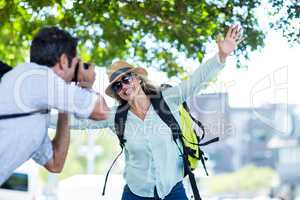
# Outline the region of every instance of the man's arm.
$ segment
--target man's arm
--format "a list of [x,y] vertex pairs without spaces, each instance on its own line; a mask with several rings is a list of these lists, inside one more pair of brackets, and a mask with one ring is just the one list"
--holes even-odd
[[[90,64],[88,69],[84,69],[82,60],[79,65],[79,71],[77,77],[78,81],[78,85],[82,88],[89,90],[91,90],[94,84],[96,76],[94,64]],[[109,109],[103,96],[98,93],[97,94],[97,99],[94,105],[94,107],[88,118],[94,120],[98,121],[107,119],[107,113],[109,110]]]
[[54,173],[59,173],[62,171],[68,151],[70,142],[70,136],[69,121],[69,117],[67,113],[59,113],[57,124],[56,134],[53,140],[52,139],[53,151],[53,157],[44,165],[47,170]]

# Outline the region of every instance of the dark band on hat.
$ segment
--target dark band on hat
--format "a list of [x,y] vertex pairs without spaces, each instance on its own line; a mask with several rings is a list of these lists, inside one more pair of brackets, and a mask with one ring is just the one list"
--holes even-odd
[[122,68],[118,70],[111,74],[113,75],[110,76],[110,80],[108,81],[112,82],[115,78],[124,73],[130,70],[131,69],[133,68],[129,67],[125,67],[123,68]]

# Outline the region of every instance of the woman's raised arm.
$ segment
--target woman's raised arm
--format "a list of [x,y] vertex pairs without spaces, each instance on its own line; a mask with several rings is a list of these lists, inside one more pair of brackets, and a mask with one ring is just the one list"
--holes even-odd
[[188,80],[184,81],[177,86],[170,88],[166,89],[163,93],[164,97],[167,101],[172,101],[179,105],[183,103],[188,98],[199,93],[201,89],[205,89],[209,81],[216,77],[217,73],[225,66],[225,61],[228,56],[233,52],[239,42],[241,41],[240,36],[241,28],[236,25],[230,27],[224,39],[222,40],[220,39],[217,41],[218,45],[218,53],[214,57],[210,59],[199,67],[194,72],[189,78]]

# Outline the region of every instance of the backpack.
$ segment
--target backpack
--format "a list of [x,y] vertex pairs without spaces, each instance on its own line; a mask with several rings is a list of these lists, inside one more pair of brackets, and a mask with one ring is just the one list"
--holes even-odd
[[[179,108],[180,119],[181,125],[180,124],[182,133],[181,136],[183,138],[184,146],[186,149],[188,160],[188,164],[192,171],[193,170],[197,168],[199,164],[200,161],[201,163],[207,176],[208,176],[207,167],[206,169],[205,161],[208,160],[204,153],[200,148],[200,146],[204,146],[214,142],[220,141],[218,137],[212,139],[204,143],[201,143],[205,136],[205,129],[202,123],[193,116],[190,112],[190,110],[186,102],[184,102]],[[202,132],[202,136],[199,136],[193,127],[193,123],[194,123],[200,128]]]
[[1,61],[0,62],[0,81],[2,77],[2,76],[6,73],[12,69],[9,65],[6,64]]
[[[188,176],[191,184],[191,186],[195,200],[201,200],[201,199],[196,183],[195,177],[192,171],[198,166],[199,160],[201,162],[207,175],[208,175],[205,163],[206,158],[204,153],[199,147],[215,142],[216,142],[220,139],[217,137],[204,143],[199,142],[205,137],[205,131],[203,126],[201,122],[192,116],[186,102],[185,102],[179,107],[180,111],[181,126],[177,122],[170,109],[163,97],[161,91],[150,98],[151,103],[154,109],[159,116],[168,126],[171,129],[172,133],[173,140],[177,145],[183,159],[184,169],[184,176]],[[124,133],[127,117],[129,106],[127,103],[118,106],[115,117],[115,128],[121,147],[121,151],[115,159],[107,172],[103,189],[102,195],[105,195],[105,190],[109,174],[113,166],[119,157],[123,152],[126,141],[124,138]],[[203,132],[202,136],[200,138],[195,131],[192,126],[192,120],[200,127]],[[181,143],[182,147],[181,149],[178,143],[178,139]]]

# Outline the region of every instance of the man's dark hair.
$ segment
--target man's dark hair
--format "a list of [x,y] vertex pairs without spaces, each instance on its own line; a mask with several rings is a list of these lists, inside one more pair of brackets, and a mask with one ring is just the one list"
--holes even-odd
[[76,55],[77,39],[73,37],[67,32],[56,27],[45,27],[40,29],[40,30],[37,34],[33,39],[30,49],[30,62],[36,63],[40,65],[44,65],[49,67],[53,67],[59,60],[62,54],[67,54],[69,61],[69,66],[71,61]]

